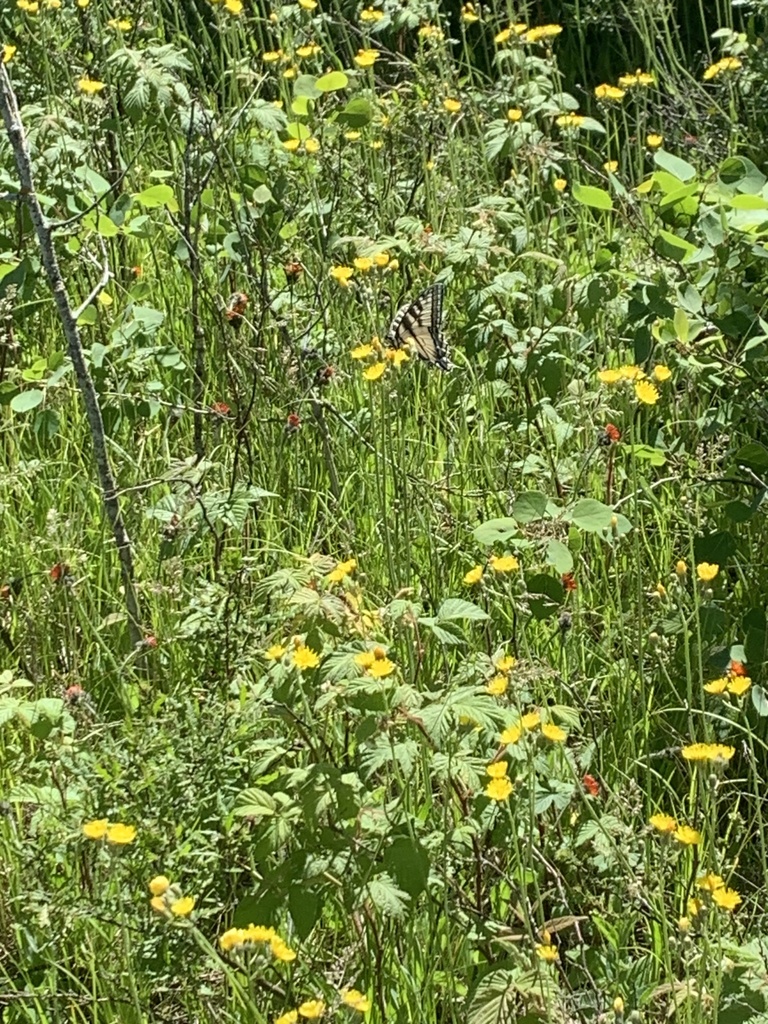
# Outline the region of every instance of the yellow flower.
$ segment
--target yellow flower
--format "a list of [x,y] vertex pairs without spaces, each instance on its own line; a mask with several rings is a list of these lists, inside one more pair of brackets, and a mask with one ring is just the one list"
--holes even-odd
[[697,886],[701,889],[710,893],[714,893],[718,889],[723,888],[725,883],[722,877],[710,872],[697,879]]
[[495,779],[503,778],[507,775],[508,769],[508,764],[504,761],[497,761],[499,762],[494,762],[488,765],[486,769],[486,773],[490,778]]
[[297,1024],[298,1016],[298,1010],[292,1010],[283,1014],[275,1020],[274,1024]]
[[373,49],[359,49],[354,61],[360,68],[367,68],[373,66],[373,65],[380,55],[378,50]]
[[321,1017],[325,1011],[325,1003],[321,1000],[311,1000],[303,1003],[298,1007],[298,1014],[308,1019],[316,1019]]
[[165,901],[162,896],[155,896],[150,899],[150,907],[156,912],[165,915],[167,911],[167,906]]
[[517,122],[521,120],[523,116],[523,111],[519,108],[508,108],[506,115],[507,120],[513,123]]
[[299,138],[289,138],[282,142],[283,147],[290,152],[296,152],[299,148],[301,144]]
[[82,831],[87,838],[97,840],[104,838],[108,830],[108,819],[98,819],[83,824]]
[[522,726],[518,723],[508,727],[500,734],[500,743],[507,745],[511,745],[518,742],[522,734]]
[[44,5],[46,9],[52,9],[57,10],[61,8],[62,4],[62,0],[44,0]]
[[729,682],[727,678],[720,678],[714,680],[709,683],[704,685],[703,688],[706,692],[715,695],[723,694],[728,688]]
[[444,37],[443,31],[437,26],[427,23],[420,27],[417,34],[420,39],[437,42],[441,41]]
[[559,954],[557,948],[553,945],[548,943],[546,944],[538,944],[535,948],[536,955],[543,961],[553,963],[559,961]]
[[653,369],[651,375],[654,379],[660,382],[664,382],[670,378],[672,374],[670,369],[665,364],[657,364]]
[[690,897],[687,902],[687,913],[689,917],[694,918],[700,914],[704,908],[704,905],[702,900],[696,897]]
[[450,113],[458,113],[462,106],[461,102],[453,98],[446,98],[443,102],[443,106],[446,111]]
[[375,656],[372,651],[363,651],[354,656],[354,660],[357,665],[367,670],[375,661]]
[[612,161],[607,161],[603,164],[603,168],[606,172],[611,174],[615,174],[618,169],[618,161],[614,160],[610,160]]
[[264,652],[264,656],[269,660],[274,661],[281,659],[286,652],[286,648],[282,645],[278,644],[274,644]]
[[595,97],[599,100],[611,102],[619,102],[625,97],[625,90],[608,84],[602,84],[594,89]]
[[102,91],[105,87],[105,83],[95,80],[90,79],[86,74],[78,80],[77,87],[79,91],[88,95],[92,95]]
[[315,9],[318,5],[316,0],[298,0],[298,3],[301,8],[307,11],[311,11]]
[[267,51],[262,54],[262,61],[266,63],[273,63],[281,60],[284,56],[284,51],[281,49],[273,51]]
[[276,934],[274,928],[261,925],[249,924],[244,931],[244,937],[246,941],[266,943],[270,943],[276,938]]
[[583,115],[579,115],[572,113],[568,113],[558,116],[555,123],[558,127],[569,128],[577,128],[581,126],[585,119]]
[[720,565],[703,562],[696,565],[696,570],[698,579],[703,582],[712,582],[718,574]]
[[381,268],[386,267],[390,260],[390,254],[386,251],[382,251],[373,255],[373,261],[376,267]]
[[656,387],[648,381],[639,381],[634,386],[635,393],[636,397],[641,403],[646,404],[653,405],[657,403],[659,399],[659,393]]
[[2,49],[2,56],[1,60],[3,64],[9,63],[13,58],[17,51],[17,47],[10,44],[3,44]]
[[625,1004],[623,999],[620,995],[614,998],[612,1006],[615,1014],[619,1017],[624,1014]]
[[359,991],[355,989],[343,989],[340,994],[342,1002],[361,1013],[365,1013],[369,1011],[371,1007],[371,1001]]
[[353,259],[354,268],[362,273],[368,273],[374,265],[372,257],[357,257]]
[[670,815],[663,813],[656,813],[649,820],[649,824],[658,831],[664,834],[672,834],[678,827],[676,819]]
[[735,696],[742,696],[751,687],[752,683],[751,678],[744,676],[739,676],[728,680],[727,687],[729,693]]
[[361,137],[361,132],[356,130],[351,130],[346,132],[345,132],[343,136],[345,140],[350,141],[358,141]]
[[275,936],[271,940],[270,946],[273,956],[277,959],[284,962],[291,962],[296,959],[297,955],[295,951],[291,948],[279,937]]
[[314,43],[308,43],[301,46],[296,49],[296,55],[300,58],[306,58],[317,55],[323,51],[320,46]]
[[296,78],[298,73],[298,69],[294,66],[285,69],[282,73],[282,77],[287,80],[290,80]]
[[133,842],[136,836],[136,827],[119,823],[108,826],[106,837],[108,842],[115,845],[127,845]]
[[511,37],[513,33],[511,28],[507,28],[497,33],[494,37],[494,42],[498,45],[502,45],[508,41]]
[[533,43],[556,37],[563,31],[562,26],[555,24],[548,24],[541,26],[532,28],[527,30],[524,41],[529,43]]
[[395,350],[385,350],[385,357],[393,363],[395,367],[399,368],[404,361],[409,361],[410,357],[408,353],[403,349],[399,349]]
[[374,678],[384,678],[394,672],[396,667],[394,663],[388,658],[383,658],[374,660],[367,670],[367,674]]
[[501,673],[489,681],[484,691],[495,697],[499,697],[506,692],[509,685],[509,681],[506,676]]
[[688,825],[681,825],[674,831],[674,838],[683,845],[698,845],[701,841],[701,836],[700,832]]
[[239,946],[243,945],[246,940],[246,934],[244,929],[240,928],[231,928],[222,934],[219,938],[219,945],[226,953]]
[[340,582],[349,575],[356,569],[357,565],[356,559],[352,558],[346,561],[338,563],[333,571],[326,576],[327,580],[333,583]]
[[351,279],[355,271],[351,267],[340,265],[336,265],[330,269],[329,274],[337,283],[343,287],[348,287],[350,279]]
[[127,19],[111,19],[107,21],[108,27],[116,31],[127,32],[132,28],[132,22]]
[[476,13],[475,8],[473,3],[465,3],[462,8],[461,19],[464,23],[473,23],[480,20],[480,16]]
[[514,571],[519,569],[519,561],[514,555],[508,555],[501,557],[491,555],[489,559],[489,563],[492,569],[498,573],[504,573]]
[[736,890],[731,889],[724,887],[716,888],[712,893],[712,899],[714,903],[722,909],[729,911],[733,911],[743,900]]
[[315,138],[308,138],[304,144],[304,148],[307,153],[311,154],[315,154],[320,150],[321,146],[319,140]]
[[634,364],[624,364],[619,369],[622,378],[629,380],[638,380],[645,377],[643,370],[638,366]]
[[367,343],[355,347],[350,353],[350,357],[353,359],[358,360],[367,358],[373,354],[375,350],[373,344]]
[[497,670],[501,672],[510,672],[514,667],[516,663],[516,658],[507,655],[500,658],[496,663]]
[[654,149],[660,148],[662,146],[664,139],[662,135],[654,133],[651,133],[646,136],[646,142],[649,148]]
[[17,6],[23,11],[32,15],[37,15],[39,11],[39,3],[35,0],[17,0]]
[[485,788],[485,795],[492,800],[500,802],[508,799],[513,790],[513,785],[511,781],[507,777],[492,778]]
[[84,9],[89,6],[90,0],[76,0],[76,4],[79,8]]
[[541,725],[541,733],[546,739],[557,743],[564,742],[567,737],[567,733],[561,728],[553,723],[548,722]]
[[730,760],[733,756],[735,752],[735,747],[718,744],[695,743],[682,748],[682,756],[686,759],[690,761],[724,763]]
[[172,914],[177,917],[186,917],[191,913],[195,905],[195,898],[187,896],[186,897],[182,897],[171,904],[170,909]]
[[618,85],[624,88],[643,87],[655,84],[655,79],[653,75],[639,69],[633,74],[628,74],[620,76],[618,80]]
[[622,375],[619,369],[607,369],[598,371],[597,376],[601,383],[608,384],[612,384],[616,383],[622,379]]
[[556,191],[561,192],[565,191],[567,187],[567,180],[562,178],[556,178],[553,183],[553,187],[554,187]]
[[522,716],[520,723],[522,727],[525,731],[533,731],[540,725],[540,713],[536,711],[533,712],[530,712]]
[[242,0],[224,0],[224,7],[232,16],[238,16],[242,13],[243,7]]
[[301,645],[294,651],[293,658],[293,664],[301,671],[315,668],[319,665],[320,661],[318,654],[306,645]]
[[742,61],[736,57],[726,57],[705,69],[703,76],[704,80],[710,80],[723,72],[734,71],[742,67]]
[[482,578],[484,573],[484,569],[482,565],[476,565],[463,576],[463,584],[470,586],[478,583]]
[[675,573],[680,577],[684,577],[687,573],[687,563],[683,560],[678,560],[675,566]]
[[[380,150],[383,146],[383,141],[379,139],[375,140],[372,140],[369,145],[372,150]],[[393,265],[394,263],[397,261],[393,261]]]
[[170,886],[170,881],[166,876],[158,875],[153,878],[148,884],[149,889],[153,896],[160,897],[167,891]]
[[377,22],[384,17],[384,12],[373,7],[369,6],[362,11],[360,16],[361,21],[370,22]]
[[373,364],[363,371],[363,378],[369,381],[376,381],[382,376],[386,368],[386,364],[384,361],[380,361]]

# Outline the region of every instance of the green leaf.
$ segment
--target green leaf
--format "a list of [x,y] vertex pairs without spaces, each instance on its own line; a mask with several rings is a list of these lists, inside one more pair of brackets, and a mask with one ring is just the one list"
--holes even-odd
[[571,520],[578,528],[587,532],[600,533],[611,528],[614,511],[608,506],[594,499],[581,499],[570,513]]
[[273,797],[263,789],[256,787],[252,787],[239,794],[238,803],[232,812],[238,816],[260,818],[273,816],[277,810],[277,803]]
[[99,211],[92,211],[82,219],[84,227],[94,231],[102,237],[108,239],[113,238],[120,234],[120,230],[114,222],[107,216]]
[[387,873],[381,873],[367,883],[363,888],[361,904],[370,901],[383,917],[396,919],[404,916],[410,899],[408,893],[398,887]]
[[173,190],[169,185],[159,184],[150,187],[137,194],[135,198],[139,203],[148,208],[163,207],[167,207],[171,212],[176,213],[179,209]]
[[520,494],[513,503],[512,514],[515,521],[521,524],[526,524],[544,517],[547,507],[547,497],[542,492],[528,491]]
[[44,398],[44,391],[39,389],[30,389],[21,392],[14,396],[10,403],[11,410],[17,413],[25,413],[31,411],[39,406],[42,402]]
[[572,189],[574,199],[581,204],[589,207],[606,211],[612,210],[613,205],[611,196],[608,192],[600,188],[593,186],[583,185],[579,183],[574,183]]
[[757,472],[765,471],[768,467],[768,448],[757,442],[752,442],[743,446],[737,451],[733,457],[733,461],[738,465],[743,465]]
[[427,887],[430,863],[429,857],[425,849],[416,839],[409,836],[404,836],[396,839],[384,854],[383,863],[384,868],[393,876],[396,882],[412,899],[416,899]]
[[469,601],[459,598],[452,598],[444,601],[438,610],[437,617],[439,621],[469,620],[480,621],[488,619],[489,615],[481,608]]
[[681,181],[686,182],[696,177],[697,173],[696,168],[686,161],[662,149],[658,149],[654,154],[653,158],[656,165],[669,173],[673,175]]
[[750,692],[753,706],[760,717],[768,717],[768,696],[762,686],[754,683]]
[[293,90],[294,97],[306,96],[311,99],[315,99],[323,94],[318,90],[315,77],[310,75],[305,74],[298,76],[294,83]]
[[317,79],[315,86],[320,92],[331,92],[340,90],[346,88],[349,82],[348,76],[343,71],[335,71],[324,75]]
[[562,575],[573,570],[574,562],[572,554],[568,547],[561,541],[555,539],[551,539],[547,542],[546,551],[546,563],[554,567],[556,571]]
[[519,527],[517,521],[511,516],[489,520],[477,527],[473,531],[473,537],[479,543],[490,546],[496,543],[503,543],[519,535]]
[[667,461],[667,457],[665,453],[659,449],[647,445],[639,444],[628,446],[628,450],[638,459],[646,462],[653,466],[661,466],[665,465]]
[[654,240],[654,247],[659,254],[676,262],[683,262],[686,258],[695,252],[696,248],[693,244],[671,232],[661,229]]
[[374,111],[371,103],[366,99],[358,97],[349,101],[341,112],[336,116],[339,123],[350,128],[357,129],[364,127],[372,121],[374,115]]

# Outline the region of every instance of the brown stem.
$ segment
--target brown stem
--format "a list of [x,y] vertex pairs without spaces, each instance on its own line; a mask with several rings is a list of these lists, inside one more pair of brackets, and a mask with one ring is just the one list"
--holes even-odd
[[134,573],[132,549],[116,493],[117,488],[108,453],[102,416],[95,387],[86,362],[76,318],[68,297],[65,284],[53,246],[51,227],[44,215],[36,193],[30,157],[16,97],[6,67],[0,64],[0,110],[15,160],[21,183],[21,197],[26,202],[37,237],[43,264],[66,340],[69,354],[86,411],[104,506],[112,529],[120,563],[130,635],[134,645],[142,642],[141,619]]

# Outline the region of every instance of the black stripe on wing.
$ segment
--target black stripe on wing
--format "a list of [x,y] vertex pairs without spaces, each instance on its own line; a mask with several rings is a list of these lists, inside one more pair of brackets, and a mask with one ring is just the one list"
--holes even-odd
[[426,288],[415,300],[402,306],[395,315],[386,336],[387,343],[396,348],[413,347],[421,359],[446,371],[452,368],[447,343],[442,329],[444,286],[440,281]]

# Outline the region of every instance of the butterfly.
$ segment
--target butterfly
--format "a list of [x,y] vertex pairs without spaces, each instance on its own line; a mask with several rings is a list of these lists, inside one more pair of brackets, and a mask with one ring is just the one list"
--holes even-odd
[[445,371],[450,370],[453,365],[450,360],[448,346],[442,329],[444,286],[440,281],[429,286],[415,299],[400,308],[393,319],[386,336],[386,341],[390,346],[398,349],[412,346],[421,359]]

